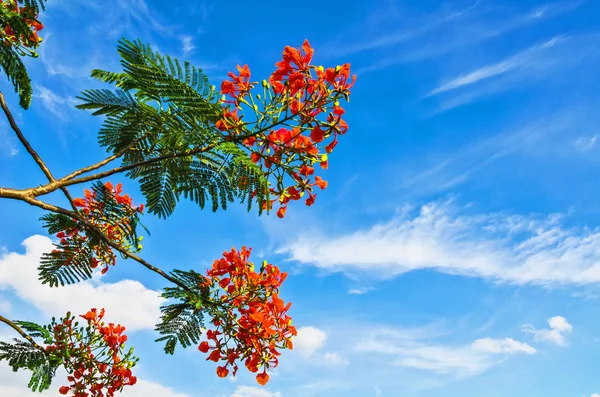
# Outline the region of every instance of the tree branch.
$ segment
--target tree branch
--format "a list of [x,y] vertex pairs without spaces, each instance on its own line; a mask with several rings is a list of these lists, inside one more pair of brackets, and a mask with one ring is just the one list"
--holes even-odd
[[59,213],[75,219],[83,224],[101,240],[105,243],[125,256],[134,260],[150,270],[160,275],[164,278],[182,288],[188,289],[186,286],[162,270],[152,265],[148,262],[117,244],[111,240],[101,231],[94,225],[90,223],[77,212],[72,211],[42,201],[32,197],[28,197],[20,197],[20,199],[32,205],[55,213]]
[[45,353],[46,353],[46,351],[43,347],[36,343],[34,339],[30,336],[21,328],[13,322],[9,320],[1,315],[0,316],[0,322],[2,322],[6,324],[12,328],[35,347],[41,351]]
[[20,129],[16,123],[13,116],[5,102],[3,94],[0,91],[0,104],[8,120],[11,127],[16,134],[19,140],[23,145],[27,151],[38,165],[45,175],[50,182],[52,182],[55,180],[50,171],[38,154],[32,147],[25,137]]

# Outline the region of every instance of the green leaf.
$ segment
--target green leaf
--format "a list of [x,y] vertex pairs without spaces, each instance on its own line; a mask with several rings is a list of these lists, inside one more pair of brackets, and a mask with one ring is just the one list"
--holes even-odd
[[162,306],[161,309],[162,314],[160,323],[156,325],[155,329],[162,336],[155,341],[160,342],[165,342],[164,353],[173,354],[178,343],[184,348],[198,343],[202,334],[203,324],[203,313],[199,307],[204,303],[210,305],[208,293],[208,289],[200,289],[199,284],[204,281],[204,277],[198,273],[191,271],[187,272],[178,270],[174,270],[171,274],[182,285],[187,288],[178,287],[166,287],[161,297],[172,300],[177,300],[178,302]]
[[21,369],[27,369],[32,371],[32,376],[29,382],[28,387],[35,391],[42,391],[48,389],[58,367],[58,363],[51,362],[49,356],[28,342],[14,339],[14,343],[9,343],[0,341],[0,361],[4,360],[8,361],[9,366],[16,372]]

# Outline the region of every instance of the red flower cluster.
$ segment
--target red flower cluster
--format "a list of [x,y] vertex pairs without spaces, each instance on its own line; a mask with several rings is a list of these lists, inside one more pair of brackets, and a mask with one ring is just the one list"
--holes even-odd
[[75,397],[112,397],[126,385],[134,385],[138,379],[130,372],[136,360],[131,357],[131,352],[124,354],[124,346],[127,336],[123,334],[125,327],[111,323],[106,325],[101,321],[104,315],[104,308],[99,314],[95,308],[80,317],[87,320],[88,327],[78,329],[73,326],[74,317],[67,316],[59,323],[53,326],[54,343],[46,347],[47,352],[61,360],[64,367],[69,373],[67,380],[72,384],[60,387],[59,392],[64,395],[71,393]]
[[[116,220],[107,218],[105,211],[105,203],[98,200],[98,192],[95,190],[91,190],[86,189],[84,192],[85,198],[77,198],[73,200],[75,206],[81,208],[80,212],[85,217],[87,221],[95,226],[112,241],[129,249],[134,248],[135,251],[140,247],[129,247],[126,240],[127,236],[131,231],[131,221],[133,216],[137,213],[142,213],[144,208],[143,203],[137,207],[132,206],[132,199],[127,194],[121,195],[122,191],[122,186],[119,182],[115,188],[109,181],[104,184],[105,190],[105,198],[121,206],[123,210],[120,219]],[[104,244],[98,244],[93,247],[95,256],[92,260],[92,267],[96,268],[101,265],[103,265],[102,274],[107,273],[109,265],[116,265],[116,256],[110,247]],[[83,245],[89,240],[89,236],[81,233],[83,231],[77,227],[71,229],[59,232],[56,236],[60,239],[60,243],[64,245],[69,243],[77,245]],[[65,263],[65,265],[70,265],[70,263]]]
[[240,66],[238,64],[237,68],[240,76],[236,76],[233,72],[229,72],[228,75],[232,80],[223,81],[221,88],[222,95],[228,95],[234,99],[226,102],[229,103],[235,103],[236,106],[239,106],[241,99],[249,93],[256,83],[250,83],[250,72],[248,65]]
[[244,247],[238,252],[235,248],[228,252],[224,252],[224,257],[214,262],[212,268],[207,273],[206,283],[199,287],[215,286],[215,298],[225,307],[224,314],[217,315],[211,320],[214,327],[206,332],[208,341],[203,341],[198,348],[203,353],[210,353],[207,359],[223,365],[217,367],[217,376],[226,377],[229,373],[228,367],[233,368],[234,377],[238,369],[238,360],[243,361],[248,370],[256,374],[263,367],[263,372],[257,374],[256,378],[259,384],[264,385],[270,380],[266,370],[278,366],[279,349],[285,348],[292,349],[291,337],[296,335],[296,329],[291,324],[291,319],[287,314],[292,303],[285,303],[278,295],[278,289],[288,274],[282,273],[277,267],[264,262],[259,273],[255,272],[253,263],[248,262],[251,250]]
[[18,38],[13,28],[8,22],[5,22],[3,33],[4,43],[9,46],[15,45],[17,46],[22,45],[25,47],[33,48],[37,47],[42,40],[38,35],[37,32],[43,29],[44,25],[37,20],[38,16],[34,9],[30,7],[19,7],[16,0],[8,0],[0,3],[0,6],[5,8],[21,16],[23,20],[32,30],[29,36],[22,35]]
[[[301,49],[285,47],[282,61],[276,63],[277,68],[263,85],[270,100],[256,96],[262,106],[261,111],[250,92],[255,84],[250,82],[250,71],[247,65],[238,66],[239,76],[229,72],[230,79],[222,83],[222,93],[233,99],[227,100],[222,118],[215,124],[218,129],[228,132],[231,139],[240,138],[249,150],[251,159],[262,167],[268,175],[275,175],[277,182],[269,191],[277,198],[264,205],[269,210],[277,200],[280,204],[277,216],[283,217],[290,201],[299,200],[307,193],[306,204],[310,206],[314,203],[316,196],[313,192],[314,185],[324,189],[328,184],[315,174],[314,165],[318,162],[322,168],[328,168],[328,155],[338,143],[338,136],[347,133],[348,125],[342,118],[344,110],[339,104],[339,98],[349,99],[350,88],[354,85],[356,76],[351,77],[349,64],[327,69],[310,65],[314,51],[306,40]],[[237,113],[243,103],[255,113],[255,121],[245,123]],[[237,109],[229,110],[229,104],[234,104]],[[284,182],[286,174],[292,183]]]

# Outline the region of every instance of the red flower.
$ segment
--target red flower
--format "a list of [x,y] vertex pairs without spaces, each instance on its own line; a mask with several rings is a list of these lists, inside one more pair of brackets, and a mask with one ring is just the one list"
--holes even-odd
[[218,362],[221,357],[220,352],[219,350],[213,350],[213,351],[209,356],[207,359],[208,360],[215,361],[213,362]]
[[229,370],[227,368],[220,366],[218,366],[216,370],[217,374],[220,378],[225,378],[229,374]]
[[269,379],[269,375],[265,372],[259,374],[257,374],[256,377],[257,382],[262,386],[264,386],[268,383]]
[[207,353],[209,350],[209,345],[207,341],[203,341],[203,343],[202,341],[197,349],[203,353]]
[[312,129],[312,130],[310,135],[312,140],[316,142],[322,142],[324,138],[324,131],[320,128],[319,124]]
[[61,388],[60,386],[59,393],[64,395],[68,394],[69,390],[70,392],[70,387],[66,386],[62,386]]
[[318,186],[319,188],[324,189],[328,186],[328,182],[324,180],[319,176],[316,176],[314,185]]

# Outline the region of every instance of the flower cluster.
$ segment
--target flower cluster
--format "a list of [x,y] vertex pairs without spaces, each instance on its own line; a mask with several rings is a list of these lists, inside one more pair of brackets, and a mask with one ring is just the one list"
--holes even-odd
[[99,312],[94,308],[84,315],[80,316],[87,321],[87,327],[77,327],[78,323],[74,323],[74,318],[69,314],[58,323],[54,323],[51,327],[54,343],[45,347],[46,351],[54,358],[60,361],[69,374],[67,378],[71,385],[60,387],[59,393],[65,395],[71,393],[75,397],[113,397],[115,393],[122,390],[124,386],[136,384],[137,379],[132,374],[131,369],[138,360],[132,356],[132,348],[125,354],[123,346],[128,337],[123,334],[125,327],[111,323],[106,325],[101,321],[104,315],[104,308]]
[[42,30],[45,26],[40,22],[38,20],[38,16],[35,9],[31,7],[19,7],[19,6],[16,0],[8,0],[0,2],[0,7],[4,8],[4,11],[10,15],[19,17],[26,26],[30,29],[27,34],[21,34],[17,33],[18,29],[14,26],[11,25],[8,19],[3,21],[2,32],[2,37],[5,45],[19,47],[36,48],[42,40],[38,35],[37,32]]
[[[129,240],[134,231],[132,224],[137,215],[142,213],[144,209],[143,203],[135,208],[132,204],[132,199],[126,194],[122,195],[122,186],[119,182],[114,188],[110,182],[106,182],[103,186],[101,193],[98,189],[84,190],[84,198],[77,198],[73,200],[73,204],[80,209],[80,212],[87,221],[98,229],[110,240],[129,250],[138,251],[142,248],[138,243],[134,248]],[[116,256],[110,247],[105,244],[94,244],[93,249],[95,255],[92,259],[92,268],[103,266],[102,271],[104,275],[108,270],[108,265],[116,265]],[[83,233],[82,228],[75,227],[60,232],[56,235],[60,240],[61,245],[70,244],[80,246],[89,241],[90,235]],[[102,197],[98,198],[100,192]]]
[[264,262],[259,272],[255,271],[254,264],[248,261],[252,249],[243,248],[239,251],[235,249],[224,253],[223,258],[215,261],[212,267],[207,273],[206,283],[200,287],[213,286],[214,300],[220,302],[224,309],[215,314],[212,320],[213,329],[209,329],[206,333],[207,341],[201,342],[198,348],[203,353],[210,353],[207,359],[221,364],[216,370],[218,377],[227,377],[230,366],[233,370],[234,377],[238,369],[238,360],[243,361],[248,370],[254,373],[259,384],[264,385],[270,380],[266,370],[278,366],[279,349],[292,349],[291,337],[297,334],[288,313],[291,303],[285,304],[278,294],[278,290],[287,275],[274,266]]
[[[321,168],[328,169],[328,156],[337,145],[339,136],[347,133],[348,125],[342,118],[345,112],[338,101],[342,98],[348,100],[351,88],[354,84],[356,76],[350,76],[350,64],[325,69],[321,66],[311,66],[314,51],[306,40],[300,49],[285,47],[282,60],[276,63],[277,68],[267,81],[263,80],[263,95],[252,95],[251,91],[258,83],[250,81],[251,74],[247,65],[237,67],[239,74],[229,73],[230,80],[223,81],[221,88],[224,106],[223,116],[214,126],[228,134],[228,139],[239,139],[249,149],[251,160],[260,165],[267,175],[274,175],[276,180],[268,192],[276,197],[265,205],[268,210],[279,201],[278,217],[284,217],[289,201],[299,200],[307,193],[306,205],[312,205],[316,197],[314,187],[325,189],[328,183],[315,174],[315,164],[319,163]],[[245,122],[239,112],[243,104],[255,114],[253,120]]]

